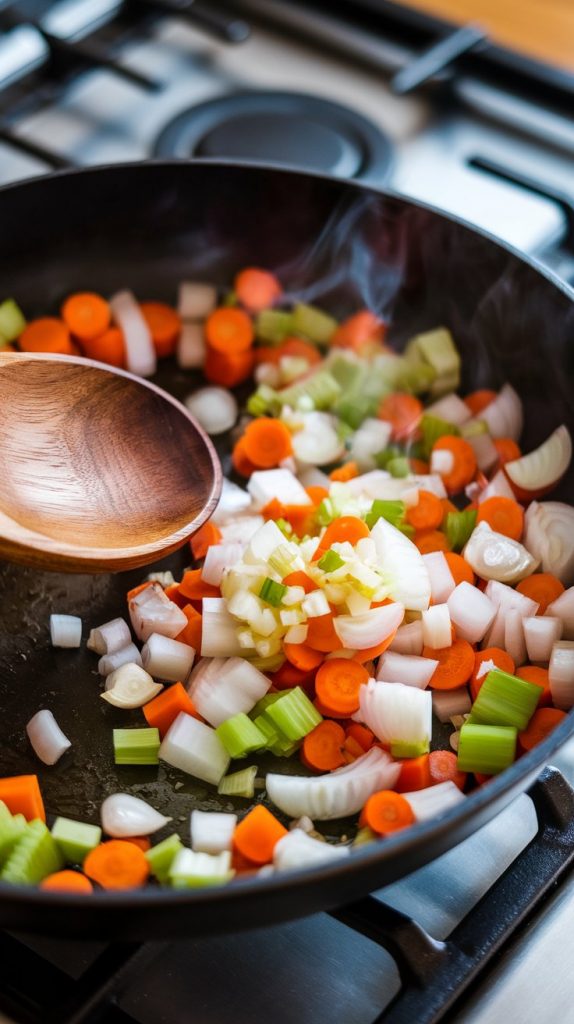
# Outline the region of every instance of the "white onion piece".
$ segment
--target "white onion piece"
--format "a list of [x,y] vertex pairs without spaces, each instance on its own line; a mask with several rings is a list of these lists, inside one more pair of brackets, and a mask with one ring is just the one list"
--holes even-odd
[[422,689],[426,688],[438,664],[436,659],[402,655],[388,650],[379,660],[376,676],[377,680],[393,683],[402,683],[406,685],[418,687]]
[[413,655],[417,656],[421,655],[424,646],[422,620],[418,619],[410,623],[400,626],[392,642],[389,647],[389,650],[404,655]]
[[159,752],[160,759],[177,768],[203,781],[217,785],[226,772],[230,762],[228,753],[214,730],[209,726],[184,712],[180,712],[163,739]]
[[234,520],[237,515],[246,512],[250,509],[251,503],[251,498],[249,494],[236,484],[224,477],[222,484],[222,489],[220,498],[217,506],[211,517],[211,521],[219,526],[230,521]]
[[379,561],[394,600],[403,604],[406,609],[421,611],[428,608],[431,590],[428,572],[422,556],[417,547],[402,533],[381,517],[371,530],[371,537],[375,542]]
[[99,660],[98,665],[98,674],[108,677],[112,672],[118,669],[123,665],[129,663],[134,663],[141,666],[142,662],[141,654],[137,647],[132,643],[130,643],[123,648],[110,654],[102,656]]
[[444,422],[460,426],[470,420],[472,415],[471,411],[468,406],[455,392],[446,395],[437,401],[426,407],[425,414],[435,417],[444,421]]
[[483,643],[483,647],[505,647],[505,622],[508,611],[512,609],[518,610],[522,618],[536,615],[539,607],[538,603],[529,598],[503,583],[492,580],[487,583],[484,593],[496,606],[498,610],[492,624],[485,637]]
[[471,535],[463,551],[464,558],[478,575],[484,579],[508,583],[516,583],[533,573],[538,566],[539,560],[533,557],[527,549],[520,543],[492,530],[486,522],[480,522]]
[[58,761],[65,751],[71,747],[71,742],[63,733],[50,710],[44,709],[37,712],[29,721],[26,726],[27,735],[37,757],[46,765],[53,765]]
[[312,505],[311,500],[304,487],[293,473],[286,469],[259,470],[252,474],[247,485],[247,489],[252,498],[255,508],[262,508],[272,500],[276,499],[281,503],[287,505]]
[[424,645],[437,650],[451,646],[452,642],[451,619],[448,604],[444,603],[439,605],[433,605],[422,613],[423,640]]
[[570,587],[553,602],[547,608],[545,614],[559,618],[563,626],[563,638],[566,640],[574,640],[574,587]]
[[431,597],[433,604],[441,604],[446,602],[452,592],[454,591],[456,584],[451,572],[447,559],[442,551],[438,551],[423,555],[423,560],[428,573],[431,589]]
[[491,497],[505,497],[515,501],[515,496],[511,486],[503,470],[499,470],[492,478],[485,488],[481,489],[477,499],[479,504]]
[[447,475],[452,472],[454,465],[454,454],[446,449],[438,449],[431,452],[430,467],[431,473],[441,476]]
[[447,602],[451,620],[459,637],[468,641],[472,644],[477,643],[483,638],[493,621],[497,610],[496,605],[483,593],[470,583],[464,581],[457,585]]
[[89,636],[87,643],[87,647],[100,655],[110,654],[119,650],[128,645],[131,641],[131,635],[129,627],[123,618],[116,618],[105,623],[91,630]]
[[125,290],[117,293],[110,298],[109,302],[114,321],[121,329],[123,333],[127,369],[134,374],[145,377],[151,376],[155,373],[157,366],[156,354],[149,327],[132,292]]
[[327,413],[314,412],[305,414],[303,429],[295,433],[292,438],[293,453],[298,464],[305,466],[318,466],[327,465],[338,460],[344,453],[344,446],[335,429],[333,418]]
[[154,632],[149,637],[142,649],[141,656],[144,669],[153,677],[172,682],[185,681],[190,673],[195,655],[195,649],[187,644]]
[[231,657],[241,655],[242,649],[237,636],[237,622],[227,610],[225,599],[215,598],[204,598],[202,604],[202,626],[201,653],[202,657]]
[[231,392],[220,387],[211,386],[199,389],[186,397],[185,404],[187,408],[209,435],[215,436],[230,430],[235,424],[238,414],[238,407],[236,399]]
[[433,819],[459,803],[465,800],[465,796],[453,781],[447,781],[421,790],[402,794],[410,805],[417,822]]
[[245,561],[249,564],[256,564],[260,562],[267,562],[268,558],[275,550],[279,546],[284,546],[295,555],[298,553],[298,546],[286,540],[285,536],[277,526],[273,520],[268,520],[252,537],[245,553]]
[[497,667],[493,659],[483,659],[475,673],[475,678],[477,681],[482,678],[486,675],[491,671],[495,670]]
[[432,697],[430,691],[424,690],[398,683],[393,684],[383,683],[370,679],[368,683],[359,688],[360,708],[354,717],[368,726],[380,740],[387,744],[396,741],[412,743],[423,743],[430,742],[432,730]]
[[280,388],[282,381],[282,374],[279,366],[269,363],[260,363],[254,367],[253,375],[254,381],[258,384],[265,384],[274,389]]
[[545,615],[523,619],[523,626],[527,652],[530,661],[547,663],[550,658],[554,644],[560,640],[562,635],[562,621],[558,618]]
[[325,842],[308,835],[303,829],[297,828],[291,830],[286,836],[282,837],[274,847],[273,856],[274,867],[279,870],[290,870],[314,866],[318,864],[341,859],[350,854],[350,846],[336,845]]
[[82,631],[82,620],[80,617],[62,614],[50,614],[50,634],[52,646],[63,648],[79,648],[81,643]]
[[526,621],[518,609],[512,608],[504,613],[503,634],[503,639],[501,644],[496,646],[503,646],[513,660],[516,667],[519,667],[525,663],[527,659],[527,653],[523,622]]
[[568,710],[574,706],[574,641],[561,641],[554,644],[549,665],[549,681],[553,704],[559,709]]
[[203,320],[215,309],[217,302],[217,291],[214,285],[200,282],[181,281],[178,288],[178,302],[177,307],[179,315],[183,320]]
[[525,514],[524,543],[534,556],[540,560],[542,571],[554,574],[568,587],[574,580],[574,508],[562,502],[542,502],[532,501]]
[[328,490],[332,482],[327,474],[315,467],[310,466],[301,468],[298,472],[297,477],[304,488],[315,486],[321,486]]
[[350,450],[350,458],[355,462],[361,471],[372,469],[376,466],[375,456],[386,448],[390,440],[392,432],[392,425],[385,421],[369,417],[365,419],[361,425],[352,436]]
[[171,821],[172,819],[163,815],[153,808],[143,800],[126,793],[116,793],[107,797],[103,802],[100,809],[102,827],[105,833],[115,838],[125,838],[139,836],[146,836],[154,833]]
[[[333,626],[343,646],[355,650],[363,650],[380,644],[398,629],[404,619],[404,606],[397,601],[382,607],[372,609],[360,615],[342,615],[333,617]],[[314,592],[308,597],[313,597]]]
[[389,755],[378,747],[374,747],[351,764],[319,777],[305,777],[269,773],[266,778],[266,788],[269,797],[278,808],[291,817],[307,815],[315,820],[330,820],[356,814],[372,794],[382,789],[393,788],[400,773],[400,764],[391,760]]
[[545,442],[536,449],[505,465],[505,473],[515,485],[525,491],[537,491],[554,486],[566,472],[570,463],[572,455],[572,443],[569,431],[565,425],[560,425]]
[[245,545],[235,540],[235,542],[221,543],[212,545],[208,548],[201,571],[201,579],[210,585],[219,586],[226,570],[233,568],[242,558]]
[[428,474],[416,474],[411,478],[415,484],[419,489],[431,492],[441,499],[447,498],[447,492],[441,477],[436,473],[430,473]]
[[215,855],[225,851],[231,851],[232,847],[233,834],[238,821],[236,813],[205,812],[195,809],[191,813],[190,829],[191,839],[191,846],[194,851]]
[[433,712],[441,722],[449,722],[454,715],[464,715],[471,712],[471,700],[467,686],[462,686],[452,690],[432,690],[432,704]]
[[158,633],[174,639],[187,625],[188,621],[183,611],[167,597],[162,588],[157,582],[151,584],[131,598],[129,602],[129,610],[132,626],[138,638],[145,642],[152,633]]
[[480,417],[487,425],[491,436],[495,438],[509,437],[517,441],[521,435],[523,424],[523,412],[521,399],[510,384],[505,384],[495,399],[486,406],[480,413]]
[[271,688],[271,680],[243,658],[233,657],[228,659],[219,658],[202,660],[191,675],[187,688],[195,707],[200,715],[213,726],[217,727],[229,718],[242,712],[247,714],[254,706]]
[[237,517],[232,521],[230,521],[220,526],[220,530],[223,543],[230,543],[239,542],[243,545],[248,544],[251,539],[258,530],[263,526],[265,521],[261,515],[246,515]]
[[466,439],[473,449],[476,458],[478,469],[484,472],[489,472],[498,461],[499,453],[489,433],[483,433],[467,436]]
[[196,323],[183,323],[177,343],[176,352],[176,359],[179,366],[183,369],[199,369],[203,367],[207,351],[203,325]]
[[100,694],[101,698],[116,707],[124,709],[134,709],[143,706],[156,696],[163,688],[162,684],[155,683],[151,675],[140,666],[134,663],[126,663],[111,673],[107,678],[105,684],[105,692]]

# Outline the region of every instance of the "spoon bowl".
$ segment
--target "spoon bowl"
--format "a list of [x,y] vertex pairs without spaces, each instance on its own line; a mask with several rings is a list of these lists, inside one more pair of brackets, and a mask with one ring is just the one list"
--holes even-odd
[[153,383],[80,357],[0,352],[0,558],[45,569],[69,572],[105,572],[134,568],[154,561],[182,545],[209,517],[218,502],[222,480],[221,466],[210,440],[185,407]]

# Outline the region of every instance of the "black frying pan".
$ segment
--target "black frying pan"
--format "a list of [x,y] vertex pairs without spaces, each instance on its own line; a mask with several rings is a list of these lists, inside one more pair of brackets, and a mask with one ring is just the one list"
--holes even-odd
[[[340,181],[276,169],[204,162],[133,165],[55,175],[0,190],[1,295],[15,297],[29,317],[57,310],[64,294],[89,288],[106,294],[127,286],[143,298],[174,301],[178,280],[194,277],[227,285],[238,268],[253,264],[277,269],[288,292],[322,303],[341,316],[366,303],[392,318],[391,340],[399,348],[415,331],[448,324],[463,355],[464,389],[513,383],[526,403],[525,448],[537,444],[562,421],[573,427],[574,293],[550,275],[487,236],[425,207]],[[212,788],[162,765],[135,769],[113,765],[111,727],[141,723],[141,714],[102,707],[94,656],[86,651],[54,650],[48,643],[48,619],[51,611],[81,614],[86,629],[124,612],[126,589],[142,578],[142,572],[112,576],[59,576],[7,565],[1,568],[0,713],[3,728],[0,774],[39,773],[48,812],[97,822],[100,802],[111,792],[128,789],[174,817],[174,824],[187,842],[191,807],[247,810],[247,801],[217,798]],[[89,900],[9,886],[0,887],[0,927],[86,936],[150,938],[221,931],[269,923],[344,904],[407,873],[457,843],[488,820],[525,787],[573,729],[572,715],[549,739],[438,821],[426,823],[354,853],[348,861],[297,873],[237,881],[226,888],[182,892],[150,888],[129,894],[98,893]],[[42,768],[31,753],[23,728],[40,707],[50,707],[74,746],[55,768]],[[181,398],[199,381],[171,364],[162,366],[156,381]],[[573,473],[561,486],[559,496],[574,502]],[[179,572],[187,560],[182,552],[161,565]],[[229,470],[229,438],[220,446],[225,470]],[[326,825],[326,834],[344,830],[346,822]]]

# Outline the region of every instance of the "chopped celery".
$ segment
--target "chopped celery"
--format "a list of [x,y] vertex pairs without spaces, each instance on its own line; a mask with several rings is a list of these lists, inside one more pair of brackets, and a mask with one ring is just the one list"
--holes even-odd
[[365,518],[366,524],[370,530],[381,517],[397,528],[403,522],[405,515],[405,505],[403,501],[399,500],[385,500],[377,499],[373,501],[370,509]]
[[365,377],[366,369],[362,364],[355,360],[351,361],[342,355],[338,355],[333,359],[329,359],[329,370],[335,379],[340,385],[344,392],[358,389]]
[[222,302],[223,307],[232,307],[237,306],[238,302],[237,293],[233,290],[229,290],[223,297]]
[[336,430],[339,441],[345,443],[354,435],[354,429],[342,419],[338,418],[337,421]]
[[459,436],[459,428],[453,424],[432,415],[424,414],[421,419],[420,424],[420,430],[422,434],[422,438],[423,458],[428,459],[437,440],[446,435],[452,435]]
[[293,529],[290,523],[286,519],[280,518],[274,521],[286,538],[291,539],[293,534]]
[[267,656],[266,657],[258,655],[249,657],[249,663],[264,673],[275,672],[281,667],[285,660],[283,653],[279,651],[279,653]]
[[467,722],[461,728],[459,737],[458,756],[457,766],[460,771],[469,771],[490,775],[497,774],[509,766],[515,759],[517,732],[516,727],[472,724]]
[[20,309],[13,299],[7,299],[0,304],[0,335],[5,342],[11,342],[16,340],[26,327],[26,321]]
[[398,741],[391,741],[390,750],[392,757],[397,759],[408,758],[415,758],[429,752],[429,742],[427,740],[418,742]]
[[301,399],[310,399],[310,407],[319,410],[329,410],[334,404],[341,393],[341,387],[329,371],[325,369],[320,369],[302,380],[276,393],[276,397],[283,407],[287,405],[294,408],[298,407]]
[[179,836],[174,833],[144,853],[149,865],[150,873],[162,884],[167,884],[169,877],[169,870],[174,859],[177,853],[184,848]]
[[233,877],[234,872],[231,867],[231,854],[227,851],[214,855],[196,852],[184,848],[176,854],[170,867],[169,874],[169,880],[172,886],[176,888],[197,887],[225,883]]
[[265,737],[249,717],[243,711],[233,716],[218,726],[215,731],[231,758],[237,759],[245,756],[252,751],[263,749],[266,745]]
[[266,384],[260,384],[255,392],[249,398],[247,402],[247,410],[253,417],[259,417],[266,414],[277,415],[281,408],[281,403],[275,390]]
[[66,862],[74,864],[81,864],[89,852],[101,842],[102,831],[99,826],[77,821],[62,817],[58,817],[52,827],[51,834]]
[[466,439],[483,435],[489,433],[488,426],[484,420],[478,420],[472,419],[460,426],[460,432],[462,437]]
[[266,577],[259,592],[259,597],[264,601],[274,607],[278,607],[281,603],[284,596],[288,588],[284,585],[275,581],[268,577]]
[[372,416],[375,416],[379,405],[379,400],[354,391],[348,392],[344,393],[334,406],[334,410],[340,418],[343,421],[354,430],[362,424],[364,420]]
[[293,693],[293,689],[276,692],[268,693],[258,700],[250,712],[250,717],[254,720],[260,715],[265,713],[271,705],[282,698],[287,694]]
[[266,743],[265,742],[266,749],[271,749],[275,743],[276,744],[279,739],[279,732],[267,715],[263,713],[257,716],[253,720],[254,724],[260,731],[264,735]]
[[389,462],[396,458],[402,457],[405,454],[404,449],[396,445],[388,445],[385,449],[374,456],[377,467],[384,470],[386,469]]
[[257,338],[272,344],[279,344],[290,334],[295,330],[293,322],[293,314],[287,311],[274,309],[266,309],[257,314],[255,321],[255,331]]
[[377,835],[366,825],[358,830],[352,843],[353,847],[357,847],[368,844],[377,839]]
[[468,509],[460,512],[449,512],[446,517],[444,530],[451,549],[456,552],[460,552],[468,540],[476,525],[477,513],[476,509]]
[[436,376],[430,388],[430,395],[436,397],[457,389],[460,382],[460,370],[461,360],[449,330],[445,328],[436,329],[417,335],[409,342],[405,351],[406,357],[416,363],[428,364],[434,371]]
[[255,792],[254,783],[257,773],[257,766],[250,766],[224,776],[221,780],[218,786],[218,794],[222,795],[247,798],[253,798]]
[[161,741],[158,728],[141,728],[137,729],[113,729],[114,757],[115,763],[119,765],[154,765],[159,763],[158,753]]
[[61,869],[63,865],[63,859],[55,841],[44,822],[39,819],[35,819],[27,825],[11,851],[5,864],[0,872],[0,880],[17,884],[36,884],[49,875]]
[[265,709],[268,716],[281,732],[291,741],[297,741],[305,736],[322,721],[322,717],[304,692],[299,686],[292,690],[283,692],[278,700]]
[[408,476],[410,472],[410,466],[408,458],[404,456],[401,456],[390,460],[387,464],[387,471],[395,478],[404,478]]
[[[297,556],[287,545],[281,544],[269,555],[268,560],[269,567],[280,576],[283,577],[290,574],[293,569],[293,564]],[[290,524],[284,523],[291,530]],[[277,526],[281,521],[276,521]],[[284,532],[281,526],[278,527]]]
[[417,394],[427,391],[434,382],[436,375],[435,371],[430,365],[400,356],[389,354],[382,354],[377,357],[370,378],[374,381],[376,376],[378,386],[380,393],[384,387],[388,391],[405,391]]
[[338,513],[333,503],[332,499],[328,498],[323,499],[318,507],[316,515],[318,524],[321,526],[328,526],[332,521],[338,517]]
[[23,814],[17,814],[13,816],[4,802],[0,801],[0,867],[4,864],[9,855],[16,843],[27,827],[27,822]]
[[345,564],[344,561],[339,554],[331,549],[329,549],[318,562],[318,566],[323,572],[328,573],[334,572]]
[[472,707],[472,722],[503,726],[512,726],[521,731],[526,728],[537,706],[542,689],[534,684],[498,669],[492,669],[486,676]]
[[326,344],[330,339],[338,326],[337,320],[318,308],[302,303],[298,303],[293,310],[292,329],[295,333],[300,334],[319,344]]

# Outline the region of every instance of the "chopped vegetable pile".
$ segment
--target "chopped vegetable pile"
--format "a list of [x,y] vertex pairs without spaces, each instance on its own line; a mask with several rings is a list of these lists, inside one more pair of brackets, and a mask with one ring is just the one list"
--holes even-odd
[[[522,403],[511,384],[459,397],[460,356],[446,327],[416,336],[399,356],[386,343],[386,324],[366,309],[339,323],[321,308],[283,301],[281,283],[266,269],[243,269],[222,302],[211,285],[187,282],[180,286],[178,310],[121,292],[108,301],[92,293],[70,295],[57,316],[27,322],[12,299],[0,304],[0,334],[4,344],[28,352],[78,353],[145,376],[154,373],[157,359],[175,355],[182,369],[201,369],[210,386],[191,393],[186,404],[211,435],[230,432],[233,469],[213,518],[190,540],[194,563],[176,583],[170,573],[153,574],[127,594],[127,605],[114,620],[91,628],[88,641],[104,683],[101,709],[142,709],[139,727],[110,729],[110,757],[119,765],[154,766],[161,761],[251,808],[238,814],[191,810],[189,836],[170,831],[170,819],[138,797],[119,791],[101,804],[101,826],[59,816],[48,829],[37,775],[0,778],[0,880],[80,893],[153,884],[182,888],[226,883],[239,873],[290,869],[350,856],[351,847],[378,840],[444,812],[545,738],[574,703],[574,508],[545,498],[569,468],[572,448],[568,427],[560,425],[536,451],[521,453]],[[40,708],[26,726],[38,760],[53,766],[71,745],[48,708]],[[73,615],[53,614],[49,623],[52,645],[77,649],[82,643],[82,621]],[[350,818],[345,840],[326,842],[319,823]],[[253,377],[256,383],[241,419],[232,388]],[[273,754],[276,768],[264,774],[258,757]]]

